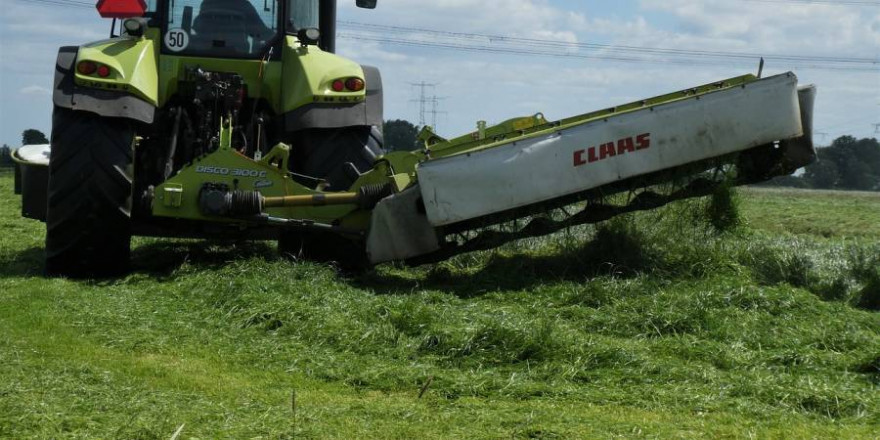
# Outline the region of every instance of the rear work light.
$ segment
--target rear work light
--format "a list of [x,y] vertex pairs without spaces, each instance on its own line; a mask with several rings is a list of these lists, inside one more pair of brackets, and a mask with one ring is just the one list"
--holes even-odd
[[83,61],[77,64],[77,72],[83,75],[91,75],[95,73],[97,69],[96,63],[89,61]]

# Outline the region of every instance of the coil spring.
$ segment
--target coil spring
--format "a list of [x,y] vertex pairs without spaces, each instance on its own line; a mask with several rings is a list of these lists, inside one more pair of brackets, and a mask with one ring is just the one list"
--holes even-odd
[[229,213],[233,216],[251,216],[261,214],[262,210],[262,197],[258,191],[246,191],[236,190],[231,192],[229,200],[228,198]]
[[382,199],[391,195],[394,193],[392,184],[388,183],[389,184],[377,184],[365,185],[358,190],[359,208],[366,210],[373,209]]

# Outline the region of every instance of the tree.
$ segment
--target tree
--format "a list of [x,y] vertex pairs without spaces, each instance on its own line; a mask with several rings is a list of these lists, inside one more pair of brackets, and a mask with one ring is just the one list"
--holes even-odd
[[871,167],[860,158],[853,156],[847,159],[846,164],[844,168],[845,172],[841,173],[840,184],[840,188],[855,190],[873,190],[877,182],[877,176],[872,173]]
[[386,151],[411,151],[418,148],[417,142],[418,128],[410,122],[403,120],[391,120],[384,123],[383,128]]
[[807,182],[810,187],[818,189],[831,189],[837,187],[840,176],[840,172],[835,161],[831,159],[831,155],[825,152],[831,148],[818,149],[818,161],[815,163],[806,167],[803,179]]
[[876,190],[880,189],[880,142],[876,139],[863,139],[859,140],[851,136],[842,136],[834,140],[830,147],[817,149],[818,162],[807,167],[803,179],[814,188],[827,189]]
[[13,165],[14,163],[11,156],[12,149],[4,143],[0,149],[0,167],[4,167]]
[[877,139],[871,138],[857,139],[852,136],[841,136],[833,141],[831,145],[827,147],[817,148],[817,162],[807,166],[802,177],[792,176],[785,176],[763,184],[767,186],[781,186],[823,189],[871,190],[880,191],[880,143]]
[[880,143],[875,139],[864,139],[858,140],[851,136],[842,136],[834,141],[824,154],[825,158],[835,163],[839,171],[840,178],[836,185],[842,189],[861,190],[871,190],[880,187]]
[[49,140],[46,138],[45,134],[38,130],[34,129],[28,129],[23,131],[22,136],[22,145],[44,144],[48,144]]
[[865,138],[858,141],[853,145],[854,155],[866,164],[874,175],[880,177],[880,141],[874,138],[870,139]]

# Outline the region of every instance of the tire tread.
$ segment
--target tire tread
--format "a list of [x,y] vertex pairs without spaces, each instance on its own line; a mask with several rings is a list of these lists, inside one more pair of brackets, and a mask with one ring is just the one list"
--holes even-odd
[[53,115],[47,221],[46,256],[46,271],[50,276],[89,277],[112,276],[128,270],[131,237],[130,222],[132,184],[132,150],[134,131],[130,122],[120,119],[101,117],[92,113],[56,108]]

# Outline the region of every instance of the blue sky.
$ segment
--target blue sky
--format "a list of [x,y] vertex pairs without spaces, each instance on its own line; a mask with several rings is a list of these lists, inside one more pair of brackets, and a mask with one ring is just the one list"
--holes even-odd
[[[339,18],[346,21],[486,35],[512,36],[544,40],[720,52],[880,59],[880,6],[844,6],[781,0],[583,0],[438,0],[432,1],[380,0],[376,11],[357,10],[351,2],[343,0]],[[477,120],[497,121],[541,111],[556,119],[757,70],[757,59],[703,61],[698,57],[668,60],[660,57],[625,62],[602,59],[501,54],[398,45],[348,38],[339,39],[339,52],[362,63],[378,66],[382,70],[386,97],[386,118],[419,121],[418,90],[409,84],[422,81],[438,84],[431,92],[440,98],[436,123],[441,134],[453,136],[471,130]],[[35,128],[50,133],[52,69],[58,45],[75,45],[107,36],[110,22],[99,18],[93,9],[47,5],[23,0],[3,0],[0,36],[0,141],[17,147],[22,129]],[[816,118],[817,141],[826,142],[844,133],[862,137],[875,136],[872,124],[880,123],[880,64],[859,65],[863,70],[815,68],[828,63],[769,61],[766,72],[770,74],[793,70],[804,83],[817,83],[820,89]],[[435,34],[397,33],[400,38],[418,41],[436,41]],[[341,26],[341,33],[357,36],[361,31]],[[572,53],[585,54],[584,49],[574,48]]]

